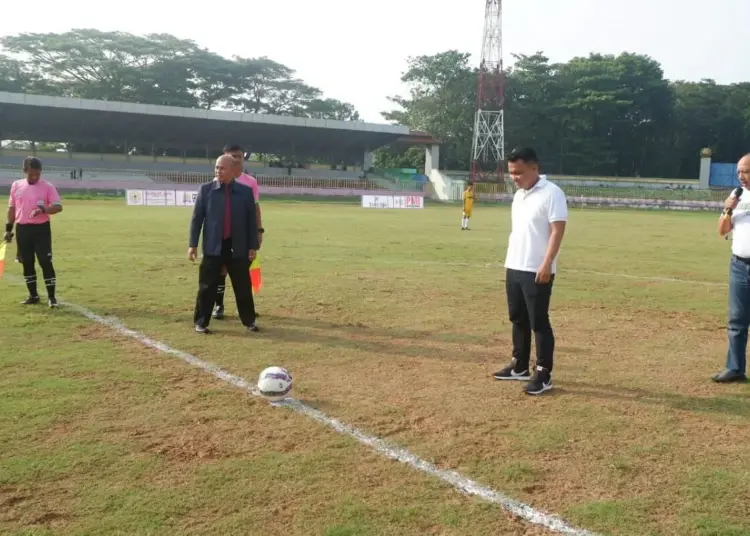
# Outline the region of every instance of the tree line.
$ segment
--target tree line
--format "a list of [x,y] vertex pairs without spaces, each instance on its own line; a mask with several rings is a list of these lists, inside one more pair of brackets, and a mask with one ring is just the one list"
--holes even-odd
[[[722,85],[710,80],[691,82],[666,80],[660,64],[648,56],[628,53],[617,55],[592,54],[553,64],[541,52],[531,55],[513,55],[514,63],[504,76],[506,150],[518,145],[534,145],[550,173],[678,178],[697,177],[700,151],[708,146],[718,161],[733,161],[750,149],[750,83]],[[361,118],[352,104],[325,97],[320,90],[299,79],[293,69],[268,58],[223,57],[198,46],[195,42],[166,34],[134,35],[129,33],[79,29],[64,33],[26,33],[0,38],[0,91],[211,109],[218,108],[249,112],[356,121]],[[470,54],[451,50],[436,54],[410,58],[401,80],[410,88],[406,96],[390,97],[395,109],[382,113],[386,120],[429,132],[441,141],[441,168],[468,170],[470,163],[477,71],[470,63]],[[375,162],[378,167],[422,167],[425,153],[419,148],[404,150],[384,148],[376,152]]]
[[314,118],[358,121],[360,116],[351,104],[324,97],[321,91],[299,79],[291,68],[265,57],[247,58],[237,56],[226,58],[200,47],[194,42],[166,34],[135,35],[122,32],[104,32],[92,29],[77,29],[64,33],[26,33],[0,38],[0,91],[15,92],[160,105],[211,109],[219,107],[244,112],[286,115]]
[[[692,82],[667,80],[659,63],[648,56],[629,53],[614,55],[591,54],[587,57],[576,57],[565,63],[551,63],[542,52],[531,55],[512,55],[515,61],[505,76],[505,129],[506,151],[515,146],[531,145],[536,148],[547,172],[560,174],[684,178],[697,178],[700,152],[704,148],[710,148],[716,161],[733,162],[750,150],[750,82],[722,85],[710,80]],[[408,96],[390,98],[396,109],[383,114],[387,119],[429,132],[444,143],[441,149],[441,167],[448,169],[469,169],[478,72],[470,64],[470,54],[452,50],[433,55],[411,58],[401,80],[411,87]],[[414,148],[403,152],[381,151],[375,162],[382,167],[417,167],[423,162],[423,152]]]

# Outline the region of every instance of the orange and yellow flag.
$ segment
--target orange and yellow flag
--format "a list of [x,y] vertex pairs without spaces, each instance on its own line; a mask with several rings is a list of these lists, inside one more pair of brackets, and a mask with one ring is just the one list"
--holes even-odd
[[251,264],[249,271],[251,283],[252,290],[253,294],[257,294],[262,287],[263,283],[261,272],[261,268],[259,258],[259,253],[255,253],[257,254]]
[[5,255],[7,247],[7,242],[3,241],[4,242],[0,242],[0,279],[2,279],[4,271],[5,257]]

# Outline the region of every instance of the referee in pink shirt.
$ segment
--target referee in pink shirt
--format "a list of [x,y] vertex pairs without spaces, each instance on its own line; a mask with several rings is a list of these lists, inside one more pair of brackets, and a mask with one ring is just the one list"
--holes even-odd
[[18,245],[18,249],[23,267],[23,273],[29,296],[21,303],[27,305],[40,303],[40,299],[37,289],[37,277],[35,267],[35,255],[41,267],[48,296],[48,303],[51,308],[58,307],[55,294],[56,284],[56,276],[52,261],[52,248],[50,216],[62,212],[62,206],[58,192],[53,185],[41,179],[42,163],[37,157],[26,157],[23,163],[24,178],[13,183],[11,188],[4,239],[9,242],[13,237],[13,228],[15,223]]
[[[235,176],[235,181],[251,188],[253,192],[255,203],[256,218],[258,229],[257,241],[259,250],[261,245],[264,231],[261,218],[261,210],[259,202],[259,190],[257,180],[244,172],[245,152],[238,144],[226,144],[223,149],[223,153],[232,157],[241,164],[238,166],[239,175]],[[215,319],[219,320],[224,318],[224,298],[227,273],[225,268],[220,279],[216,297],[214,310],[212,315]],[[256,311],[255,317],[259,316]]]

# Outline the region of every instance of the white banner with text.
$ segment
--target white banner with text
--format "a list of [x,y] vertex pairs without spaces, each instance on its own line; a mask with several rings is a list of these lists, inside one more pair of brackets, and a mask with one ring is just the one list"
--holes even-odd
[[129,190],[126,191],[126,199],[127,205],[134,206],[178,206],[187,207],[194,206],[198,193],[197,191],[169,190]]
[[424,208],[424,198],[420,196],[378,195],[362,195],[361,206],[364,208],[376,208],[399,209],[403,208],[408,209],[419,209]]

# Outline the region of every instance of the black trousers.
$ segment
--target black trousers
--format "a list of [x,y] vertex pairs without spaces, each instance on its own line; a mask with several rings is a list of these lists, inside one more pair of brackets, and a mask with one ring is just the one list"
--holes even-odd
[[513,356],[518,361],[518,370],[528,367],[530,362],[531,346],[532,332],[535,340],[537,364],[551,372],[553,367],[553,359],[555,340],[549,317],[550,300],[554,277],[546,284],[535,283],[536,273],[506,269],[506,293],[510,320],[512,324]]
[[21,259],[25,281],[31,295],[36,297],[37,279],[35,265],[35,257],[42,270],[45,285],[51,297],[54,297],[54,291],[56,283],[56,276],[52,261],[52,242],[50,221],[39,224],[17,224],[16,229],[18,253]]
[[205,327],[209,325],[223,266],[227,266],[227,271],[231,281],[235,296],[239,315],[243,325],[248,326],[255,324],[255,311],[249,273],[250,261],[246,255],[242,258],[232,258],[231,240],[225,240],[222,245],[222,256],[204,256],[201,261],[199,272],[199,284],[194,313],[194,324]]

